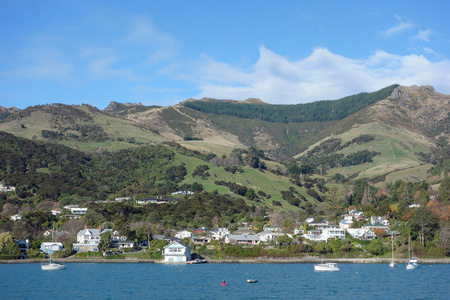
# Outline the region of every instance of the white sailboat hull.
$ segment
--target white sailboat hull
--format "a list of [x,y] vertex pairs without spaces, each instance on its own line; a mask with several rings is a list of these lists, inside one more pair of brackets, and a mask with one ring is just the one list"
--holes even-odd
[[66,269],[67,265],[63,264],[55,263],[50,263],[48,264],[42,264],[41,267],[42,270],[62,270]]
[[339,268],[338,268],[336,263],[322,263],[320,264],[315,264],[314,266],[314,270],[317,271],[339,271]]

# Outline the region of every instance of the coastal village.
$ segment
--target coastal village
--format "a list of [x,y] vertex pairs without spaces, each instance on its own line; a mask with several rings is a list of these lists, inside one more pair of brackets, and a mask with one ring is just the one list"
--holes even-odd
[[[348,238],[365,242],[377,239],[385,239],[392,240],[401,234],[398,230],[390,230],[390,223],[386,216],[374,216],[366,217],[363,212],[350,207],[334,224],[322,218],[316,219],[312,217],[300,221],[289,231],[273,224],[270,216],[265,216],[267,222],[263,224],[262,228],[258,228],[251,223],[245,222],[240,223],[233,231],[225,227],[217,227],[209,229],[205,227],[197,228],[188,228],[178,231],[172,230],[163,234],[152,234],[148,240],[129,239],[118,231],[110,228],[90,228],[85,224],[84,228],[80,229],[70,244],[72,248],[68,253],[72,257],[77,257],[81,253],[99,253],[104,257],[119,252],[147,251],[150,241],[162,241],[164,246],[159,249],[161,253],[161,262],[176,263],[205,261],[201,255],[194,252],[200,245],[214,250],[219,245],[238,245],[244,247],[251,247],[262,246],[269,249],[278,245],[299,244],[313,245],[321,242],[328,243],[333,240],[343,240]],[[64,244],[58,241],[58,237],[70,234],[61,230],[46,230],[42,235],[47,238],[51,237],[51,241],[43,242],[39,247],[38,252],[44,254],[43,256],[31,250],[33,257],[50,257],[57,252],[64,252]],[[48,213],[57,219],[66,222],[70,220],[81,220],[90,209],[76,205],[67,205],[63,207],[48,208]],[[150,204],[170,205],[184,200],[180,198],[157,197],[143,198],[135,201],[128,197],[118,197],[113,201],[117,203],[127,203],[134,202],[135,207]],[[20,250],[19,258],[29,258],[30,250],[30,241],[25,239],[17,239],[15,242]],[[108,235],[108,245],[100,247],[101,239],[104,234]],[[183,195],[194,195],[189,191],[172,192],[172,196]],[[22,214],[14,214],[9,217],[11,221],[17,221],[22,219]],[[409,209],[420,209],[420,204],[410,204]],[[98,201],[97,204],[106,204],[110,201]],[[353,227],[355,223],[361,224],[357,228]]]

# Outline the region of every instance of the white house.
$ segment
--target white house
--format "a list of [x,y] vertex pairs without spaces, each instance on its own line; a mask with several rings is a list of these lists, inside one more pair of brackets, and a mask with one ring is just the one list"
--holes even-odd
[[225,239],[225,243],[251,245],[258,245],[260,242],[260,237],[257,235],[246,235],[248,234],[240,235],[233,235],[229,234],[231,235],[226,235]]
[[169,244],[163,248],[163,254],[165,263],[166,262],[185,262],[191,260],[191,247],[181,242],[177,241],[174,241]]
[[170,195],[193,195],[194,193],[190,191],[182,190],[180,191],[174,192]]
[[57,208],[51,210],[51,214],[55,216],[58,216],[62,214],[62,210]]
[[117,240],[115,241],[113,241],[112,244],[114,248],[123,249],[130,249],[136,246],[137,245],[134,241],[130,241],[126,240],[125,241]]
[[128,201],[132,199],[131,197],[118,197],[114,199],[116,200],[114,201],[119,202]]
[[19,214],[15,214],[17,215],[13,215],[10,217],[12,221],[21,220],[22,218],[23,217]]
[[189,231],[185,230],[178,232],[175,234],[175,237],[180,239],[181,240],[185,238],[191,238],[193,237],[193,233]]
[[305,238],[314,241],[328,241],[328,239],[335,238],[344,239],[345,237],[345,230],[342,229],[336,226],[325,228],[324,228],[320,234],[309,233],[302,236]]
[[348,211],[349,215],[357,217],[355,216],[363,216],[364,213],[361,211],[351,209]]
[[370,223],[374,224],[379,223],[384,224],[382,225],[388,226],[390,225],[389,222],[386,217],[382,216],[384,217],[376,217],[372,216],[370,220]]
[[49,255],[53,254],[53,252],[61,250],[65,249],[64,248],[63,244],[59,242],[43,242],[41,245],[40,250],[44,253],[45,253]]
[[268,242],[272,240],[276,240],[279,237],[285,235],[285,234],[280,231],[276,230],[267,230],[267,227],[266,230],[263,231],[257,234],[259,237],[261,242]]
[[223,238],[227,235],[231,233],[230,232],[227,227],[222,227],[220,228],[215,228],[211,231],[209,233],[210,237],[211,235],[212,240],[219,240]]
[[100,242],[101,238],[100,234],[107,232],[112,232],[112,229],[102,229],[99,225],[99,229],[87,229],[85,226],[85,229],[79,231],[77,235],[77,243],[73,245],[73,249],[78,252],[83,252],[98,251],[98,245]]
[[88,209],[89,208],[83,208],[74,207],[70,208],[72,214],[80,215],[85,214],[86,214],[86,213]]
[[352,237],[363,240],[370,240],[376,237],[372,230],[368,229],[360,228],[351,228],[347,229],[347,231]]

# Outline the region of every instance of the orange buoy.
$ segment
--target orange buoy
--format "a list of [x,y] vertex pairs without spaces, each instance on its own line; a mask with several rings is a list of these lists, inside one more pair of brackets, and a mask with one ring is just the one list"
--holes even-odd
[[226,284],[224,279],[223,282],[220,284],[223,286],[227,285]]

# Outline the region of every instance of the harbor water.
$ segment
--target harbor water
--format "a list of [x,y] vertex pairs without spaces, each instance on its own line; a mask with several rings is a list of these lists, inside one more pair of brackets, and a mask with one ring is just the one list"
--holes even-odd
[[[391,268],[386,264],[337,264],[341,271],[333,272],[315,272],[312,264],[218,264],[172,265],[148,263],[69,263],[66,270],[54,271],[42,271],[39,264],[0,264],[0,299],[450,299],[450,264],[423,265],[417,270],[405,270],[405,265],[401,264],[396,268]],[[247,279],[258,279],[258,283],[247,283]],[[225,279],[226,285],[220,285]]]

